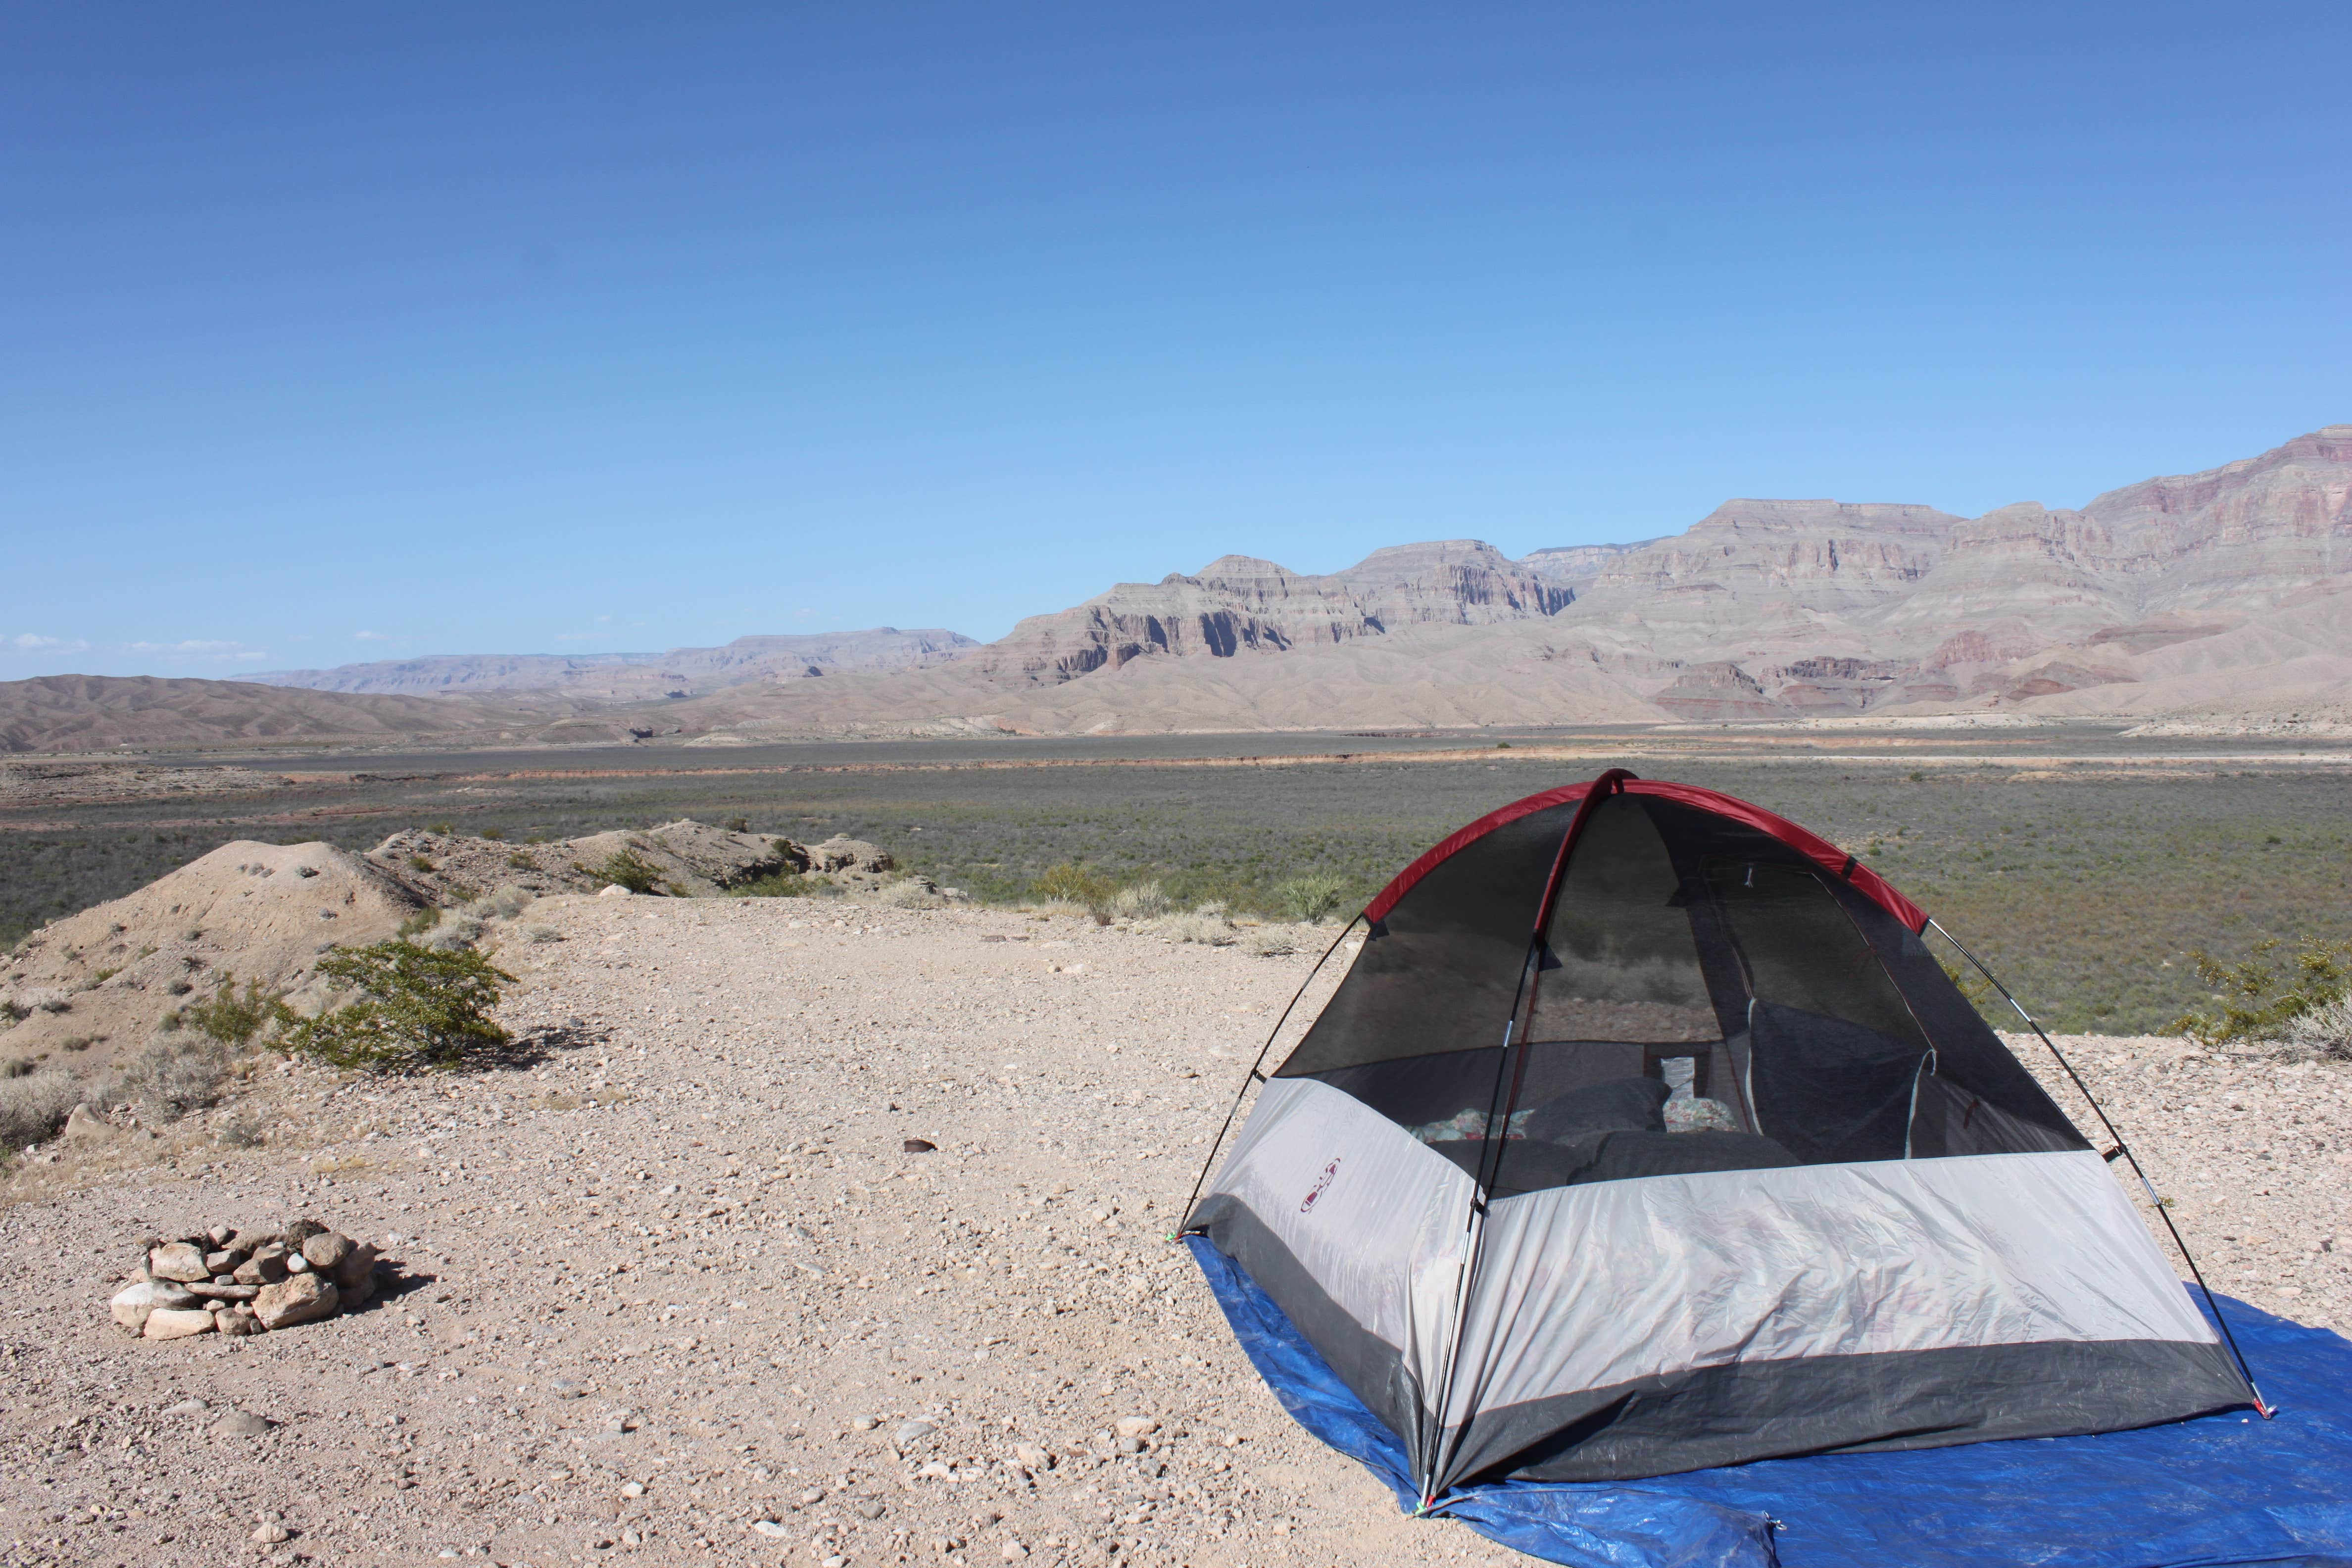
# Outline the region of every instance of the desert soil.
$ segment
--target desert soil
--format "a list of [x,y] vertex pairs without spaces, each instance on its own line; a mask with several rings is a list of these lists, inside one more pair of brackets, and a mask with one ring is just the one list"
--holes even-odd
[[[523,978],[503,1012],[526,1044],[508,1064],[449,1079],[380,1082],[289,1067],[243,1102],[300,1138],[228,1151],[186,1129],[151,1142],[92,1133],[20,1164],[0,1190],[0,1258],[15,1284],[0,1326],[0,1563],[576,1562],[882,1564],[903,1562],[1276,1563],[1516,1560],[1454,1522],[1407,1520],[1376,1481],[1295,1427],[1249,1367],[1170,1226],[1243,1068],[1308,963],[991,910],[899,910],[848,901],[561,897],[530,910],[562,938],[505,957]],[[2347,1077],[2340,1068],[2214,1058],[2170,1040],[2063,1040],[2120,1121],[2221,1288],[2274,1311],[2332,1326],[2347,1322]],[[266,1227],[304,1215],[380,1244],[399,1279],[358,1314],[248,1339],[132,1340],[110,1323],[104,1304],[142,1237],[226,1222]],[[239,1411],[271,1423],[258,1436],[215,1430]],[[1155,1426],[1120,1453],[1120,1421]]]

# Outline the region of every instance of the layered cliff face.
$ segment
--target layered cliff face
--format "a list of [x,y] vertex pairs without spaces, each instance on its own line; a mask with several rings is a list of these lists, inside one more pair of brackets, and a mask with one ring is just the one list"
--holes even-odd
[[1121,584],[1074,609],[1029,618],[972,661],[976,670],[1026,686],[1051,685],[1152,655],[1225,657],[1339,645],[1420,624],[1474,625],[1552,615],[1572,600],[1573,592],[1478,541],[1460,541],[1384,548],[1343,572],[1324,575],[1298,574],[1271,562],[1234,554],[1218,559],[1195,575],[1171,574],[1155,584]]
[[1680,721],[1707,722],[1957,711],[2146,712],[2320,700],[2337,680],[2352,693],[2352,639],[2326,591],[2352,570],[2352,427],[2335,426],[2213,472],[2148,481],[2103,495],[2078,512],[2021,503],[1969,521],[1924,505],[1854,505],[1824,500],[1732,500],[1674,539],[1538,552],[1518,562],[1475,541],[1381,550],[1345,571],[1316,576],[1239,555],[1150,584],[1124,584],[1073,609],[1026,620],[1008,637],[942,668],[803,684],[783,705],[715,698],[705,722],[754,732],[870,733],[994,729],[1027,732]]

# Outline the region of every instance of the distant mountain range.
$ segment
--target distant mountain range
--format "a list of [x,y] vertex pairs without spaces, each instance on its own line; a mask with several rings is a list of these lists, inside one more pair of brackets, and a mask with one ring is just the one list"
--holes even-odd
[[[0,684],[0,746],[41,750],[236,739],[416,734],[557,742],[669,737],[711,743],[794,737],[971,733],[1078,733],[1717,721],[1977,714],[2126,716],[2192,724],[2352,723],[2352,426],[2337,425],[2212,471],[2130,484],[2071,512],[2020,503],[1969,520],[1919,505],[1734,500],[1672,539],[1539,551],[1517,561],[1473,540],[1382,548],[1344,572],[1314,576],[1241,555],[1028,619],[991,645],[941,630],[742,638],[722,648],[601,656],[457,656],[266,675],[250,683],[58,679]],[[328,694],[357,707],[317,709]]]
[[841,634],[755,636],[740,638],[721,647],[673,649],[666,652],[575,655],[455,655],[352,664],[330,669],[265,672],[248,678],[256,683],[338,692],[435,694],[560,690],[589,700],[626,701],[677,698],[758,680],[795,679],[846,671],[909,668],[949,660],[981,646],[975,639],[946,630],[901,631],[885,627]]

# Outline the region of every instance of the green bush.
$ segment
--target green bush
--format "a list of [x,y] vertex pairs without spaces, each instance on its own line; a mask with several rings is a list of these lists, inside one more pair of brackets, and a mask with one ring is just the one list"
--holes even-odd
[[503,841],[505,835],[503,829],[493,826],[483,827],[478,836],[488,841],[494,842]]
[[277,1042],[281,1050],[338,1067],[396,1072],[462,1067],[472,1056],[509,1045],[510,1036],[488,1015],[512,977],[470,949],[427,950],[394,939],[360,949],[339,950],[318,963],[319,974],[362,993],[357,1001],[292,1026]]
[[257,980],[249,980],[241,997],[236,993],[234,974],[226,973],[211,1001],[191,1003],[181,1010],[184,1021],[223,1047],[241,1048],[250,1044],[257,1034],[273,1022],[283,1023],[293,1016],[284,1004],[282,993],[264,993]]
[[615,852],[597,868],[576,868],[609,884],[625,887],[635,894],[647,894],[663,890],[663,873],[632,849],[625,848]]
[[735,885],[727,889],[731,897],[824,897],[838,890],[831,882],[822,878],[805,876],[784,869],[759,879]]
[[1090,910],[1107,910],[1118,891],[1113,882],[1069,861],[1051,867],[1031,881],[1030,896],[1038,902],[1066,902],[1082,905]]
[[1294,921],[1318,922],[1339,911],[1342,906],[1347,889],[1347,879],[1331,873],[1312,873],[1286,881],[1276,889],[1281,910]]
[[2231,1041],[2275,1041],[2286,1036],[2294,1020],[2343,1000],[2352,990],[2352,942],[2324,943],[2305,940],[2291,955],[2282,953],[2283,941],[2273,938],[2255,943],[2245,960],[2231,965],[2200,950],[2190,952],[2200,982],[2214,989],[2212,1011],[2187,1013],[2174,1023],[2173,1028],[2210,1047]]

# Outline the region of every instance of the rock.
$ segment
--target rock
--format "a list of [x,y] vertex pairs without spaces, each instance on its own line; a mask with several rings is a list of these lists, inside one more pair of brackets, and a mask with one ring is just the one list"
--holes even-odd
[[121,1136],[121,1131],[108,1122],[86,1104],[77,1104],[70,1112],[62,1131],[62,1135],[79,1142],[103,1142],[115,1140]]
[[185,1309],[157,1308],[148,1314],[142,1331],[143,1338],[160,1341],[183,1338],[213,1331],[215,1324],[212,1312],[199,1307]]
[[144,1280],[131,1285],[115,1295],[109,1303],[114,1322],[134,1333],[142,1332],[151,1313],[158,1310],[185,1310],[195,1306],[197,1298],[176,1282]]
[[1159,1426],[1157,1419],[1147,1416],[1133,1415],[1120,1418],[1115,1424],[1115,1430],[1120,1437],[1139,1438],[1156,1431]]
[[912,1418],[902,1423],[897,1429],[895,1436],[895,1446],[903,1449],[937,1430],[935,1423],[920,1418]]
[[886,1510],[886,1506],[879,1499],[869,1499],[853,1504],[853,1510],[858,1516],[870,1521],[880,1519]]
[[257,1285],[224,1284],[216,1280],[208,1282],[191,1282],[185,1288],[192,1295],[217,1301],[229,1302],[252,1300],[262,1288]]
[[767,1539],[778,1541],[791,1539],[793,1532],[784,1525],[773,1520],[759,1520],[751,1522],[750,1529],[754,1532]]
[[192,1397],[178,1402],[163,1410],[162,1415],[168,1416],[192,1416],[205,1414],[209,1408],[203,1400]]
[[264,1327],[273,1331],[331,1316],[340,1309],[340,1295],[334,1284],[314,1274],[296,1275],[259,1291],[253,1303],[255,1314]]
[[646,1489],[641,1482],[631,1481],[625,1484],[621,1489],[624,1496],[634,1499],[643,1497]]
[[352,1284],[347,1287],[337,1286],[344,1311],[355,1310],[373,1300],[378,1291],[376,1274],[372,1268],[359,1273]]
[[843,835],[837,835],[821,844],[808,847],[809,871],[813,874],[833,874],[845,871],[873,875],[895,869],[896,862],[888,852],[869,842],[852,839]]
[[216,1277],[230,1274],[247,1259],[247,1254],[232,1248],[219,1248],[205,1254],[205,1267],[210,1274]]
[[1007,1562],[1020,1562],[1029,1555],[1029,1549],[1017,1540],[1008,1539],[1001,1547],[1001,1557]]
[[354,1251],[354,1244],[347,1237],[332,1231],[309,1237],[300,1245],[300,1253],[311,1268],[331,1273]]
[[284,1246],[290,1249],[298,1248],[310,1237],[326,1233],[329,1228],[314,1218],[303,1217],[289,1223],[285,1228],[280,1238]]
[[272,1424],[260,1415],[244,1410],[232,1410],[211,1428],[215,1436],[238,1437],[255,1437],[267,1435]]
[[877,1417],[862,1415],[853,1419],[850,1425],[856,1430],[861,1432],[873,1431],[880,1423]]
[[236,1228],[233,1225],[223,1223],[209,1227],[205,1233],[206,1238],[216,1247],[227,1247],[237,1234]]
[[804,1490],[800,1497],[800,1501],[803,1506],[812,1506],[823,1501],[827,1493],[821,1488],[811,1488]]
[[249,1312],[235,1309],[226,1311],[215,1312],[215,1331],[233,1337],[244,1337],[257,1334],[265,1331],[257,1319]]
[[908,1153],[919,1153],[936,1151],[937,1145],[928,1140],[918,1138],[910,1138],[903,1141],[902,1152]]
[[262,1544],[276,1544],[284,1542],[291,1539],[291,1533],[284,1525],[275,1522],[265,1522],[257,1526],[249,1537],[250,1542]]
[[180,1282],[208,1281],[215,1271],[207,1266],[204,1253],[196,1247],[185,1242],[173,1242],[154,1249],[148,1254],[148,1270],[154,1279]]
[[350,1290],[373,1275],[379,1253],[373,1243],[360,1242],[351,1247],[341,1258],[331,1266],[333,1279],[340,1288]]
[[1044,1473],[1050,1467],[1051,1456],[1044,1447],[1032,1444],[1015,1444],[1013,1450],[1014,1460],[1025,1470],[1033,1475]]
[[603,898],[625,898],[632,896],[630,889],[615,884],[612,884],[601,889],[596,896]]
[[291,1252],[286,1256],[284,1262],[289,1277],[313,1272],[307,1258],[299,1252]]
[[286,1251],[280,1244],[274,1241],[257,1247],[247,1260],[232,1272],[236,1283],[260,1285],[274,1284],[287,1277]]

